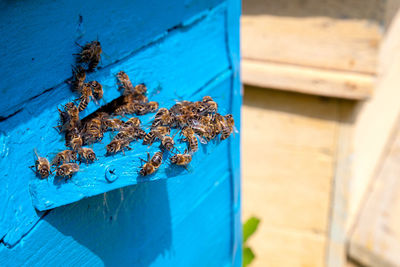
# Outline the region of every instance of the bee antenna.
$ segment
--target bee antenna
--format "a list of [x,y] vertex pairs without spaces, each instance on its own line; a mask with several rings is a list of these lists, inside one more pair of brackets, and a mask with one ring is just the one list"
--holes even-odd
[[34,148],[34,152],[37,158],[39,159],[39,156],[37,151],[36,148]]

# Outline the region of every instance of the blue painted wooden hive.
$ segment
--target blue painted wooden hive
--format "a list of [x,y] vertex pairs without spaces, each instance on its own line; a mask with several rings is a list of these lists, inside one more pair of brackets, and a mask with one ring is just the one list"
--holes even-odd
[[[34,163],[34,147],[43,156],[51,157],[53,153],[65,149],[64,140],[52,127],[57,124],[58,116],[57,107],[76,98],[65,81],[71,77],[71,65],[75,63],[73,53],[79,52],[75,42],[82,44],[97,39],[101,42],[104,53],[98,70],[89,75],[89,80],[97,80],[104,86],[104,100],[109,101],[119,96],[114,75],[123,69],[135,84],[146,82],[152,100],[158,101],[161,106],[170,107],[178,100],[199,101],[204,95],[211,95],[218,103],[222,114],[232,113],[239,129],[241,97],[239,70],[239,27],[240,1],[226,0],[195,1],[191,0],[170,1],[46,1],[40,3],[27,1],[4,1],[0,3],[0,51],[1,57],[0,78],[0,193],[1,197],[0,208],[0,266],[38,265],[55,266],[85,265],[90,266],[237,266],[241,265],[240,182],[240,133],[222,142],[211,142],[200,147],[188,169],[168,168],[166,163],[151,178],[141,179],[137,173],[140,163],[138,157],[144,158],[146,151],[154,152],[156,148],[134,144],[132,151],[110,157],[98,154],[99,161],[89,165],[81,165],[81,170],[67,183],[59,184],[51,180],[39,180],[28,167]],[[117,178],[113,183],[106,182],[105,175],[110,168],[115,169]],[[94,103],[90,103],[83,116],[99,108]],[[95,152],[105,151],[105,142],[94,145]]]

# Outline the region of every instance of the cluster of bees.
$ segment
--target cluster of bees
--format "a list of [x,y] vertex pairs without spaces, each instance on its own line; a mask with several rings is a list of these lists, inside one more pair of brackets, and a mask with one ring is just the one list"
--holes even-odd
[[[135,141],[142,140],[143,145],[151,146],[155,142],[160,141],[160,150],[151,156],[147,152],[147,160],[140,159],[142,163],[138,174],[145,176],[155,173],[162,163],[164,154],[170,152],[174,155],[169,157],[170,164],[186,167],[191,162],[193,154],[198,150],[198,141],[204,144],[220,135],[220,141],[228,138],[235,129],[233,116],[229,114],[224,116],[218,113],[218,105],[210,96],[206,96],[200,101],[193,102],[187,101],[178,102],[170,108],[160,108],[157,102],[148,100],[146,84],[139,84],[134,86],[125,72],[121,71],[116,75],[117,83],[121,96],[106,104],[84,118],[80,120],[79,113],[87,108],[88,103],[92,100],[96,103],[103,97],[103,89],[100,83],[96,81],[86,82],[86,72],[94,71],[100,60],[101,49],[100,42],[94,41],[81,46],[82,51],[78,54],[77,64],[72,71],[73,75],[70,84],[73,91],[79,94],[79,98],[64,105],[62,109],[58,109],[60,120],[59,125],[55,127],[59,132],[65,135],[65,144],[69,149],[59,152],[50,163],[47,158],[41,157],[35,152],[37,158],[33,167],[40,179],[45,179],[53,172],[51,168],[55,168],[56,176],[63,177],[69,180],[79,169],[79,165],[83,162],[88,164],[98,160],[92,148],[86,147],[102,140],[107,130],[116,133],[110,143],[106,145],[106,156],[121,152],[125,155],[125,150],[131,150],[130,144]],[[148,126],[149,132],[145,131],[140,119],[134,116],[124,121],[121,119],[129,115],[143,115],[156,112],[154,119]],[[179,131],[180,141],[187,143],[187,147],[182,154],[176,147],[174,137]],[[175,130],[174,135],[170,133]]]

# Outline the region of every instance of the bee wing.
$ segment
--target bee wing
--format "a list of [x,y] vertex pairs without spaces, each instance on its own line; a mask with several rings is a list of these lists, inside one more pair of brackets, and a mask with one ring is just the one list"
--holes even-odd
[[239,133],[239,130],[235,127],[237,126],[233,126],[233,129],[234,133]]
[[207,144],[207,140],[200,136],[196,134],[195,134],[197,138],[198,136],[198,140],[199,139],[201,144]]

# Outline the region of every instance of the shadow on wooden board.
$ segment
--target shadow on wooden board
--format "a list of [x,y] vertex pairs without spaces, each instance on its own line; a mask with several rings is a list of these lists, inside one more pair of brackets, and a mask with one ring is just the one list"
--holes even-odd
[[54,210],[44,219],[61,233],[66,236],[70,236],[77,242],[91,251],[107,266],[149,266],[156,258],[170,250],[172,241],[171,230],[171,215],[165,179],[150,183],[144,183],[111,191],[104,194],[82,200],[74,204],[61,207]]
[[[353,124],[357,115],[358,106],[356,101],[334,98],[310,95],[306,94],[268,89],[259,87],[249,86],[245,86],[243,104],[250,107],[273,110],[279,112],[288,113],[325,120],[338,121],[339,117],[344,116],[346,117],[345,123]],[[343,105],[350,106],[349,112],[346,112],[346,115],[343,114]]]
[[384,19],[385,5],[385,1],[373,0],[363,1],[365,0],[329,0],[325,1],[313,0],[295,0],[273,1],[249,0],[243,0],[243,15],[260,15],[260,14],[277,16],[300,17],[329,17],[339,19],[366,19],[376,21],[381,21]]

